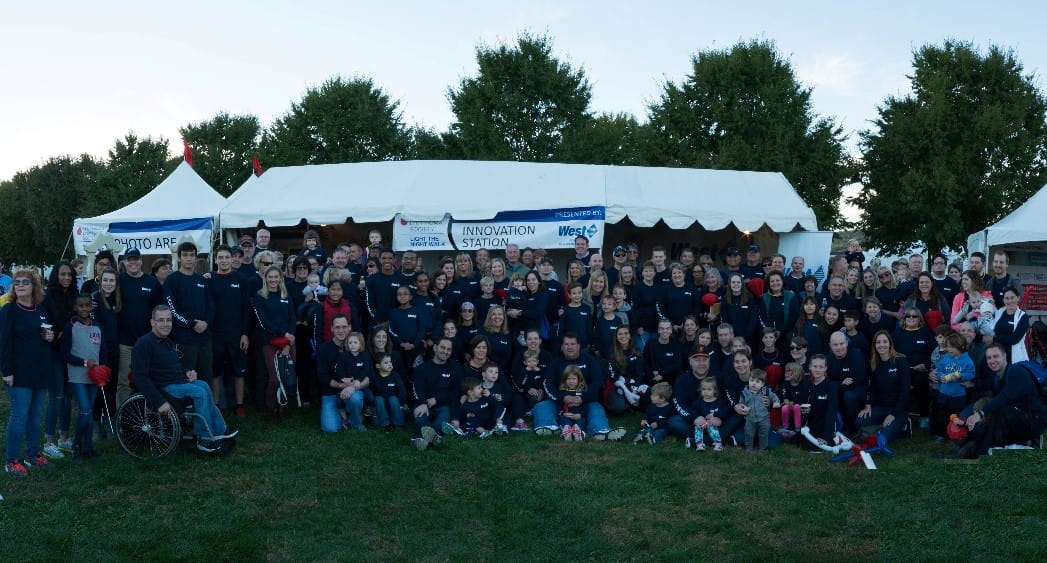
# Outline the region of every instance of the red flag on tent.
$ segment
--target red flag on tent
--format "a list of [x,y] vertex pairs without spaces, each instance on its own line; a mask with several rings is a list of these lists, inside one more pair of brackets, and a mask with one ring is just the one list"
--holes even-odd
[[256,176],[261,176],[263,172],[262,166],[261,166],[259,158],[256,154],[252,160],[252,167]]
[[193,156],[187,139],[183,138],[183,154],[185,161],[188,165],[192,166],[193,162]]

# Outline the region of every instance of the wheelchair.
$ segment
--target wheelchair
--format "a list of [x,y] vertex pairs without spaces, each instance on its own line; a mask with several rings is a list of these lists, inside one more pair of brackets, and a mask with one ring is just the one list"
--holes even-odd
[[163,393],[165,400],[172,406],[172,410],[166,414],[160,414],[155,407],[149,404],[144,394],[135,393],[123,402],[118,409],[116,419],[116,434],[121,447],[131,456],[141,459],[158,459],[168,456],[177,449],[178,445],[183,439],[196,441],[193,431],[194,420],[199,419],[203,422],[209,434],[213,434],[205,417],[196,412],[191,398],[175,398]]

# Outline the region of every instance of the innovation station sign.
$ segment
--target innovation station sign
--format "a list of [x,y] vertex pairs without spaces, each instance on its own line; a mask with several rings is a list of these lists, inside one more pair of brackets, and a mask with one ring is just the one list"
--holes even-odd
[[605,228],[605,208],[601,206],[500,212],[492,220],[464,221],[454,220],[448,213],[441,221],[413,221],[399,215],[395,217],[393,227],[393,246],[395,251],[403,251],[503,249],[510,244],[526,247],[551,249],[574,248],[574,238],[580,235],[588,237],[590,246],[597,248],[602,247]]

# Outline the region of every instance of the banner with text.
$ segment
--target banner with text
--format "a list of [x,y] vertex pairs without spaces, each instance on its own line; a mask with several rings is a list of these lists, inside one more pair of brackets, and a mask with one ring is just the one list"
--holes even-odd
[[212,219],[207,218],[180,220],[112,223],[106,229],[104,225],[90,224],[75,224],[73,236],[76,253],[81,256],[86,255],[85,248],[91,244],[100,233],[108,231],[115,239],[129,248],[138,248],[143,255],[163,255],[170,254],[177,243],[182,237],[188,236],[197,246],[200,254],[210,252],[212,228]]
[[492,219],[484,221],[457,221],[447,217],[442,221],[408,221],[398,216],[394,219],[393,232],[393,250],[452,250],[503,249],[509,244],[516,244],[522,247],[553,249],[573,248],[575,237],[581,235],[588,237],[590,247],[599,248],[603,246],[605,209],[602,205],[590,207],[501,212]]

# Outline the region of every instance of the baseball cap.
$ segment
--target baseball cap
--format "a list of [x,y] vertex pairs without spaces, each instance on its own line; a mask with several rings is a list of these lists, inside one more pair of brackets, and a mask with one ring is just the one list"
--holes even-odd
[[732,246],[727,248],[726,254],[729,255],[740,255],[740,251],[738,247]]
[[690,357],[691,358],[700,357],[704,357],[708,358],[709,354],[706,350],[704,346],[699,346],[696,350]]
[[620,252],[622,253],[626,253],[627,251],[625,247],[621,245],[620,245],[613,247],[612,255]]
[[759,244],[753,243],[748,246],[748,251],[756,252],[760,252],[761,249]]
[[132,248],[125,251],[123,255],[125,259],[132,258],[141,258],[141,251],[137,248]]
[[239,241],[241,245],[245,243],[249,243],[252,245],[256,244],[255,243],[254,238],[250,235],[249,234],[245,234],[240,237]]

